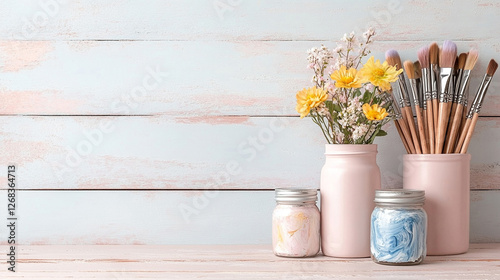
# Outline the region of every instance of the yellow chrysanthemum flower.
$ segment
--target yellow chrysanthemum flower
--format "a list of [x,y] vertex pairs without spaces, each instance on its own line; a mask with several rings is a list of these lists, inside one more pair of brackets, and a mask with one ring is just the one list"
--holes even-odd
[[312,87],[310,88],[304,89],[300,91],[296,94],[297,103],[296,108],[297,112],[300,113],[300,117],[303,118],[308,115],[311,109],[317,107],[327,99],[328,95],[326,91],[320,88]]
[[366,103],[361,107],[363,108],[363,112],[368,120],[377,121],[383,120],[388,114],[385,108],[379,107],[377,103],[371,106],[367,103]]
[[374,86],[378,86],[382,91],[390,91],[391,87],[390,83],[398,80],[398,74],[402,73],[403,69],[397,70],[394,66],[390,66],[385,60],[382,65],[379,59],[375,61],[373,55],[359,71],[363,78],[371,82]]
[[345,65],[342,65],[340,69],[335,71],[330,75],[331,79],[335,81],[335,87],[340,88],[360,88],[363,82],[364,82],[362,78],[358,72],[356,68],[353,68],[347,69]]

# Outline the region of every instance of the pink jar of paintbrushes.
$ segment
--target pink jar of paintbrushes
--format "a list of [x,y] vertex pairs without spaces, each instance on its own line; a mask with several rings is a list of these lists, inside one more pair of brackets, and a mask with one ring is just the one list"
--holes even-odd
[[470,154],[409,154],[403,156],[404,169],[403,174],[403,183],[404,189],[415,189],[424,190],[426,195],[426,201],[424,208],[428,216],[427,249],[427,255],[447,255],[465,253],[469,247],[469,220],[470,198]]

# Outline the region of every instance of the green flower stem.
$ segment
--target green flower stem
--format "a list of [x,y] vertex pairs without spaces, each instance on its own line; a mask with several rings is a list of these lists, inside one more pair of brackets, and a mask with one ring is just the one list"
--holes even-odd
[[367,144],[371,144],[373,143],[376,136],[379,132],[381,130],[382,126],[378,126],[377,129],[375,129],[374,133],[371,135],[369,139]]
[[325,128],[324,130],[322,123],[321,118],[317,112],[315,112],[310,114],[313,119],[314,124],[315,123],[321,128],[322,132],[328,143],[328,144],[332,144],[332,142],[325,132]]
[[319,116],[320,121],[322,122],[325,127],[326,131],[326,135],[327,133],[330,138],[332,143],[334,142],[333,138],[330,134],[328,126],[324,121],[324,118],[321,116]]
[[378,87],[374,86],[373,92],[371,94],[370,101],[369,105],[371,106],[373,102],[374,96],[375,98],[375,93]]
[[368,134],[373,125],[373,121],[370,121],[370,124],[367,131],[363,137],[362,139],[363,139],[362,143],[365,143],[366,139],[366,137]]
[[374,141],[379,132],[382,128],[385,125],[392,119],[388,117],[386,117],[379,123],[377,128],[374,132],[370,137],[369,140],[369,144],[372,144]]

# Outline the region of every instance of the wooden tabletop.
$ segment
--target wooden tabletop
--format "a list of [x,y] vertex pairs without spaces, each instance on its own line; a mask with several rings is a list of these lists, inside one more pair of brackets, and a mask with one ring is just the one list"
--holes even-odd
[[[18,252],[17,273],[8,272],[4,260],[0,274],[0,279],[174,279],[330,279],[358,278],[371,279],[500,279],[500,243],[492,244],[472,244],[469,253],[460,255],[439,257],[428,256],[420,266],[387,266],[375,264],[369,259],[342,259],[319,256],[312,258],[297,259],[276,257],[272,253],[270,245],[190,245],[186,246],[176,245],[155,246],[143,245],[108,245],[20,246]],[[2,255],[5,256],[5,246],[2,246]]]

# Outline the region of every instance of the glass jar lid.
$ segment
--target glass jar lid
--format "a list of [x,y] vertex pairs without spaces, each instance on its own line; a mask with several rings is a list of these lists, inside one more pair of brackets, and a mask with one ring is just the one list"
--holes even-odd
[[317,200],[317,189],[305,189],[279,188],[275,188],[275,198],[278,203],[291,204],[296,204],[315,203]]
[[425,191],[421,190],[399,189],[388,189],[384,190],[376,190],[374,202],[380,205],[396,205],[400,206],[409,205],[423,205],[425,200]]

